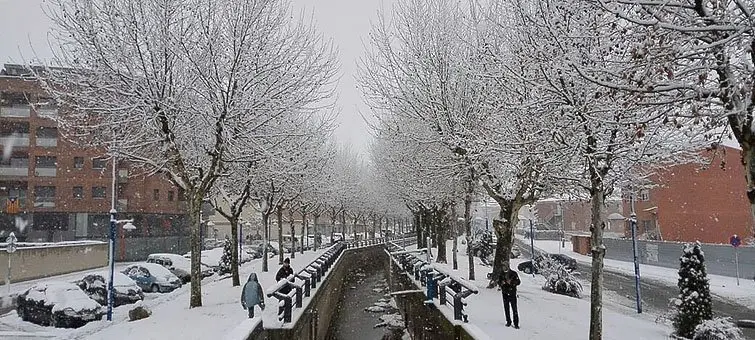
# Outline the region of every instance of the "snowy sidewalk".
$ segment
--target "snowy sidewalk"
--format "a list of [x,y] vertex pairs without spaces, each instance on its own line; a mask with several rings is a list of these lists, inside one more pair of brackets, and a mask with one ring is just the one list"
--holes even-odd
[[[501,295],[497,289],[488,289],[486,275],[492,268],[481,264],[475,258],[475,275],[477,279],[472,282],[478,287],[480,292],[467,298],[465,310],[469,317],[468,327],[474,332],[476,327],[491,339],[503,339],[514,338],[520,340],[533,340],[553,338],[564,340],[581,340],[587,338],[590,312],[589,291],[584,291],[581,299],[549,293],[541,289],[544,280],[543,276],[520,275],[522,283],[518,288],[518,301],[521,329],[506,327]],[[667,339],[672,329],[667,325],[655,323],[653,316],[634,314],[608,300],[603,309],[603,320],[604,340]],[[468,259],[464,254],[467,248],[460,243],[458,255],[459,269],[455,271],[456,275],[464,278],[468,276]],[[441,264],[451,271],[452,241],[448,241],[447,248],[448,264]],[[511,264],[514,268],[525,259],[514,259]],[[444,313],[448,315],[449,307],[439,306]],[[437,249],[433,249],[433,254],[437,256]],[[604,296],[604,300],[610,299]]]
[[[241,289],[251,272],[257,273],[260,282],[264,289],[274,284],[274,276],[278,269],[278,257],[269,259],[269,272],[261,272],[261,259],[257,259],[240,266],[241,286],[232,287],[230,276],[220,279],[216,276],[205,279],[202,286],[203,307],[189,309],[190,285],[185,285],[177,291],[165,294],[146,293],[144,305],[152,309],[153,313],[149,318],[132,322],[128,322],[128,311],[133,305],[120,306],[114,309],[113,322],[101,321],[92,322],[78,329],[59,329],[39,326],[21,320],[14,311],[0,317],[0,327],[26,333],[41,333],[54,334],[57,339],[122,339],[159,340],[170,338],[193,340],[220,338],[244,322],[248,321],[247,313],[240,305]],[[327,250],[321,249],[316,252],[308,251],[303,255],[299,253],[291,261],[292,268],[297,272]],[[266,302],[268,306],[261,316],[266,320],[275,320],[277,311],[276,302],[268,298]]]
[[[755,281],[750,278],[740,278],[740,285],[737,287],[736,278],[732,277],[708,274],[710,285],[711,293],[732,302],[754,310],[755,310]],[[678,279],[678,269],[641,264],[640,265],[641,280],[646,280],[655,281],[668,286],[676,287]],[[583,264],[590,266],[593,258],[572,251],[572,247],[571,242],[566,242],[564,248],[560,248],[560,241],[542,240],[534,240],[534,247],[549,253],[562,253],[571,257]],[[604,269],[609,271],[627,275],[634,276],[634,265],[630,258],[626,261],[604,259]]]

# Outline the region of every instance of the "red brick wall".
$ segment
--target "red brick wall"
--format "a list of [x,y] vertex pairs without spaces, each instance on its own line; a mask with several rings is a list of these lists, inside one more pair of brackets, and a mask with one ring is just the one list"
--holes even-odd
[[[649,201],[636,201],[637,220],[651,220],[655,218],[652,211],[643,211],[648,208],[657,207],[657,222],[664,241],[700,241],[706,243],[727,243],[730,236],[736,234],[746,237],[752,236],[752,221],[749,203],[745,195],[746,186],[743,167],[740,161],[740,151],[729,147],[722,150],[705,170],[700,164],[688,164],[675,166],[656,177],[655,182],[659,186],[649,190]],[[629,215],[628,201],[624,202],[625,217]],[[725,167],[721,167],[721,159],[725,160]],[[644,232],[637,223],[640,234]]]

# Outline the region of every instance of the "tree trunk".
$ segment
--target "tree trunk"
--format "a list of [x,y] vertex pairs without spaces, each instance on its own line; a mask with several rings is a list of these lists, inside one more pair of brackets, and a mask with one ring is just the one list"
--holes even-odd
[[348,235],[347,227],[346,222],[346,211],[343,211],[341,215],[341,234],[345,242],[346,235]]
[[190,308],[198,307],[202,307],[201,274],[201,241],[200,236],[201,220],[201,213],[203,194],[197,192],[193,189],[189,195],[190,199],[188,203],[189,205],[189,212],[191,220],[190,242],[191,258],[191,283]]
[[455,207],[452,207],[452,212],[450,222],[451,234],[453,237],[452,260],[453,264],[452,265],[454,270],[458,270],[458,227],[456,211]]
[[474,256],[470,251],[470,242],[472,241],[471,228],[471,212],[472,196],[474,188],[472,181],[468,181],[466,190],[465,194],[464,207],[464,225],[467,254],[469,270],[468,277],[469,280],[475,280]]
[[447,263],[447,257],[446,240],[447,236],[446,229],[446,211],[442,208],[437,208],[435,214],[435,228],[434,241],[438,250],[436,258],[436,262],[441,263]]
[[592,177],[591,202],[591,249],[592,259],[591,302],[590,327],[589,340],[598,340],[602,339],[602,302],[603,280],[603,261],[605,254],[605,247],[603,241],[603,235],[605,226],[603,217],[604,195],[602,177],[596,173],[590,176]]
[[747,196],[750,203],[751,220],[749,225],[751,236],[755,237],[755,143],[743,139],[739,144],[742,148],[742,164],[744,164],[747,189]]
[[289,218],[291,237],[291,259],[295,258],[296,250],[295,224],[293,209],[289,209]]
[[330,222],[331,220],[330,244],[331,242],[331,245],[334,241],[335,225],[337,217],[336,213],[334,212],[332,212]]
[[282,217],[283,213],[282,209],[282,205],[279,205],[276,210],[277,221],[278,233],[278,243],[279,265],[283,264],[284,257],[283,248],[283,224]]
[[301,207],[302,217],[301,239],[300,245],[301,243],[301,254],[304,254],[305,249],[304,244],[305,246],[305,241],[307,242],[307,246],[309,246],[309,243],[308,238],[309,232],[306,214],[306,207]]
[[316,250],[320,247],[321,239],[321,235],[318,230],[318,228],[319,214],[315,214],[313,217],[314,230],[313,234],[315,235],[313,247],[314,250]]
[[232,250],[231,264],[232,282],[232,286],[240,286],[239,271],[240,256],[239,251],[239,239],[238,230],[239,226],[238,222],[238,218],[233,218],[229,220],[231,227],[231,235],[232,233],[231,241],[233,245]]
[[358,218],[356,216],[354,219],[353,225],[353,229],[354,239],[357,240],[358,240],[357,226],[358,222]]
[[[505,268],[510,268],[510,257],[513,241],[514,227],[518,222],[518,211],[525,204],[516,200],[509,200],[497,198],[500,209],[499,214],[493,219],[493,226],[497,237],[496,250],[494,260],[492,277],[495,278]],[[495,280],[490,280],[488,287],[492,289],[496,285]]]
[[269,212],[267,213],[262,213],[263,237],[263,246],[262,269],[263,272],[269,272],[268,260],[269,232]]

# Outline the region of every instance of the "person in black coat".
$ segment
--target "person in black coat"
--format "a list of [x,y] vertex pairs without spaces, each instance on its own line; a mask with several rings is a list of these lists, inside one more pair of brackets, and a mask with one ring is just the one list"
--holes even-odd
[[[277,283],[278,282],[282,279],[286,279],[287,278],[291,275],[293,274],[293,270],[290,266],[290,260],[289,258],[285,258],[283,262],[283,264],[276,274],[275,278]],[[281,293],[286,294],[290,291],[290,287],[287,287],[280,290]]]
[[513,320],[514,328],[519,329],[519,319],[517,305],[517,287],[521,282],[517,273],[506,266],[499,274],[497,282],[501,290],[506,320],[506,326],[510,327],[512,323],[511,316],[513,312]]

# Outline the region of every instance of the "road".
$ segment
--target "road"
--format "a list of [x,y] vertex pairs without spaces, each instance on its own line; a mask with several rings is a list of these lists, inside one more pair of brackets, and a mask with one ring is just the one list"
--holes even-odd
[[[643,312],[658,315],[664,315],[668,313],[670,300],[677,297],[679,293],[678,287],[670,285],[665,282],[646,279],[641,279],[641,299]],[[604,290],[610,291],[621,297],[626,297],[626,300],[616,302],[631,308],[636,308],[635,287],[635,276],[604,270]],[[713,311],[716,316],[727,316],[737,320],[751,320],[755,318],[755,311],[735,303],[719,296],[713,295]],[[578,269],[584,282],[589,284],[591,270],[591,266],[585,263],[578,262]],[[755,329],[742,328],[744,335],[749,339],[755,340]],[[519,241],[519,246],[522,251],[522,256],[529,258],[529,245],[525,246]],[[585,291],[589,293],[589,286],[585,285]]]

